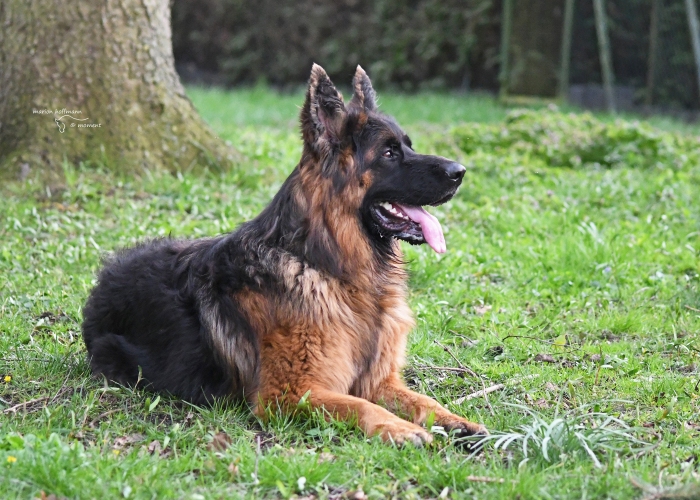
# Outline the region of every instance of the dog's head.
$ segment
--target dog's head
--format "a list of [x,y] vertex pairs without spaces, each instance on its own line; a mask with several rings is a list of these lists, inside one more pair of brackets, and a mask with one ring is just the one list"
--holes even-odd
[[393,237],[415,244],[428,243],[438,254],[446,251],[445,242],[439,221],[422,207],[441,204],[452,198],[461,183],[466,168],[456,162],[437,156],[419,154],[414,151],[410,139],[392,118],[379,112],[377,108],[376,96],[369,78],[362,68],[358,66],[353,81],[354,96],[347,105],[323,69],[315,64],[312,69],[306,100],[301,112],[301,121],[304,149],[302,168],[315,169],[317,174],[330,181],[335,192],[354,213],[376,247],[390,249]]

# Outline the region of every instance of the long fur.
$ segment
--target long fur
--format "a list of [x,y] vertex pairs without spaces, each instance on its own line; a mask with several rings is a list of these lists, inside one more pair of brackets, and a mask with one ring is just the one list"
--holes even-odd
[[[462,178],[447,180],[443,171],[450,160],[414,153],[409,140],[392,119],[376,112],[376,97],[368,77],[359,66],[354,81],[355,95],[347,107],[323,69],[314,64],[301,119],[304,148],[300,162],[262,214],[231,233],[214,238],[194,240],[157,239],[116,253],[104,266],[84,309],[83,334],[93,371],[121,384],[135,385],[140,378],[149,390],[167,392],[198,404],[206,404],[217,398],[247,399],[261,416],[269,403],[291,408],[310,390],[309,402],[342,419],[354,415],[367,434],[380,434],[384,440],[426,442],[432,438],[420,425],[432,411],[438,424],[470,434],[486,432],[484,428],[448,412],[431,399],[408,390],[401,379],[407,335],[414,323],[406,301],[406,276],[398,243],[390,230],[377,221],[376,203],[388,200],[417,205],[443,201],[453,195]],[[402,163],[388,163],[381,154],[392,143]],[[400,419],[386,409],[412,416],[413,423]]]

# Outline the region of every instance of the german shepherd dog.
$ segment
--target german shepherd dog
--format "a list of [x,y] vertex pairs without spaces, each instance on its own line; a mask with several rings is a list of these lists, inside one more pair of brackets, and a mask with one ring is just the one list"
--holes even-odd
[[165,392],[201,405],[220,397],[246,399],[261,418],[270,404],[292,412],[305,395],[310,408],[322,408],[334,418],[355,419],[367,435],[378,435],[387,442],[423,444],[432,441],[431,433],[421,426],[432,413],[435,423],[463,435],[488,434],[484,427],[447,411],[434,400],[408,389],[402,380],[407,334],[415,324],[406,302],[407,278],[398,239],[414,244],[428,243],[439,254],[446,249],[440,222],[421,207],[446,203],[459,187],[466,168],[452,160],[415,153],[410,140],[393,119],[378,112],[375,93],[367,75],[359,65],[353,80],[354,94],[347,106],[322,67],[314,64],[300,118],[304,145],[300,162],[262,213],[230,234],[198,240],[158,239],[119,252],[105,264],[84,309],[83,335],[93,373],[131,387],[141,380],[152,390]]

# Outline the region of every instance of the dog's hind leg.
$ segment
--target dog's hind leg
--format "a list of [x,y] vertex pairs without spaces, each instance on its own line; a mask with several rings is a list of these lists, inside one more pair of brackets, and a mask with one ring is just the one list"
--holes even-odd
[[125,385],[136,385],[139,375],[139,367],[145,367],[150,361],[145,350],[131,344],[123,336],[112,334],[104,334],[90,340],[90,365],[94,374],[102,374],[109,380]]
[[378,384],[375,394],[372,395],[371,400],[377,402],[382,401],[390,410],[402,413],[410,417],[415,424],[423,424],[431,413],[435,416],[434,423],[443,427],[448,431],[456,431],[461,435],[488,435],[488,431],[483,425],[469,421],[448,411],[432,398],[413,391],[407,388],[397,373],[391,373],[382,383]]

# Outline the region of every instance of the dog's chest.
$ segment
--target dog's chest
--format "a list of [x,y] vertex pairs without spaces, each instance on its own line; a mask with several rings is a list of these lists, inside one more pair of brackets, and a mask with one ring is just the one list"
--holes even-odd
[[308,358],[331,377],[336,390],[361,396],[371,393],[373,384],[378,382],[403,364],[407,333],[413,327],[413,319],[405,299],[405,284],[401,278],[393,282],[386,280],[379,285],[372,281],[351,283],[330,279],[311,269],[296,274],[293,286],[288,289],[290,315],[287,319],[295,323],[305,325],[305,340],[303,344]]

